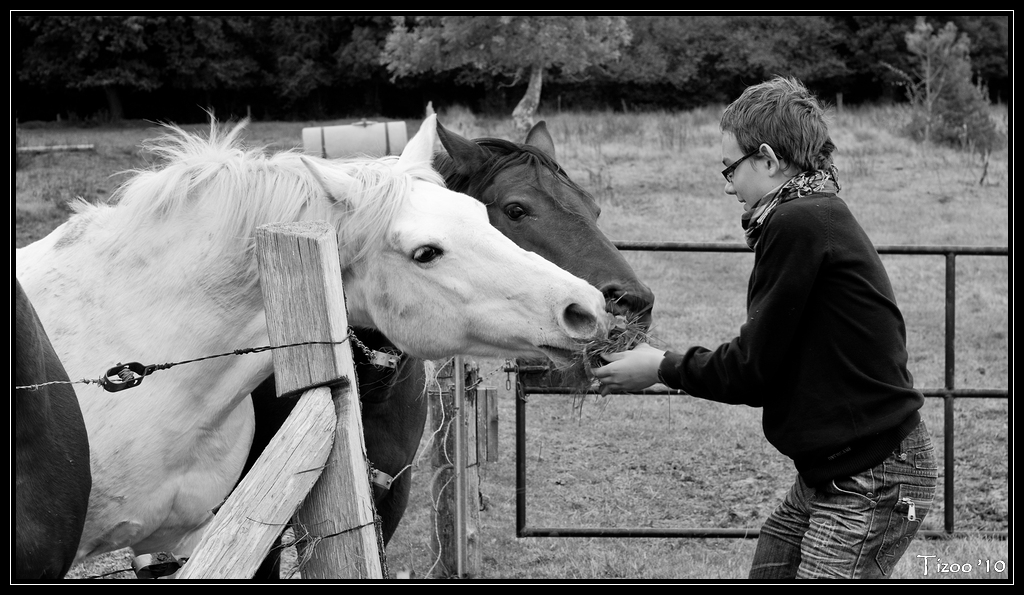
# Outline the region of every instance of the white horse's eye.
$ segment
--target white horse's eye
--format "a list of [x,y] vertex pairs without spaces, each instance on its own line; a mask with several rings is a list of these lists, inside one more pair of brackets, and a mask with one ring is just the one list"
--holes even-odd
[[443,250],[440,249],[433,246],[421,246],[415,250],[412,256],[415,261],[425,265],[439,258],[443,255]]

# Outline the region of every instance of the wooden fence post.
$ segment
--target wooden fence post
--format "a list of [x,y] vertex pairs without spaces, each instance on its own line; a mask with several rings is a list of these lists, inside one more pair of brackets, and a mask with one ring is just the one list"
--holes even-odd
[[479,368],[474,361],[462,367],[463,386],[459,394],[462,398],[459,414],[459,421],[463,430],[460,438],[462,458],[460,469],[466,475],[463,483],[465,487],[461,499],[464,510],[465,539],[463,547],[465,548],[463,578],[479,578],[482,566],[482,545],[480,541],[480,463],[478,427],[479,405],[479,397],[483,392],[478,390],[479,376]]
[[257,230],[257,246],[268,327],[272,346],[311,341],[329,343],[273,350],[278,395],[286,395],[318,386],[330,386],[337,417],[336,432],[332,449],[325,468],[295,517],[302,577],[306,579],[350,578],[382,578],[385,572],[366,460],[357,384],[348,335],[349,331],[335,229],[324,221],[266,225]]
[[430,487],[432,524],[436,536],[430,540],[432,558],[438,561],[439,568],[430,576],[443,578],[457,576],[461,566],[459,553],[461,538],[456,503],[454,484],[456,478],[455,443],[456,412],[454,379],[455,361],[450,359],[436,370],[433,380],[428,386],[429,419],[431,426],[438,433],[432,444],[431,456],[432,480]]
[[493,387],[480,387],[477,398],[477,463],[488,462],[495,462],[499,461],[498,428],[497,389]]
[[439,438],[434,441],[431,460],[433,481],[431,486],[432,518],[436,539],[431,540],[432,554],[439,561],[440,569],[435,575],[441,577],[476,578],[480,576],[481,556],[479,544],[479,482],[476,449],[468,446],[475,443],[476,426],[474,400],[476,388],[466,389],[474,384],[475,373],[468,373],[462,357],[455,357],[440,368],[435,375],[436,387],[428,391],[432,427],[440,429]]
[[302,392],[296,407],[245,478],[225,502],[177,578],[251,578],[305,497],[306,501],[296,517],[302,525],[297,533],[305,538],[307,562],[302,567],[303,578],[382,578],[382,563],[363,445],[361,422],[335,232],[327,223],[266,225],[257,230],[257,254],[271,346],[317,342],[273,351],[278,396]]
[[435,388],[429,389],[431,427],[439,429],[438,439],[433,440],[431,462],[433,480],[430,487],[431,515],[436,539],[431,540],[432,555],[439,561],[440,569],[433,574],[438,577],[474,578],[479,576],[480,556],[477,542],[479,534],[479,481],[470,478],[477,470],[475,465],[469,466],[470,456],[467,438],[471,432],[475,434],[475,419],[470,430],[470,403],[466,396],[466,373],[462,357],[457,357],[442,366],[435,375]]

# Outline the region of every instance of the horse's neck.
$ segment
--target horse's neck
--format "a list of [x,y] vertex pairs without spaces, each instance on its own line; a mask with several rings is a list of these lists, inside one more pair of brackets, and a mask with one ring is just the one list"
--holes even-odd
[[[138,362],[148,365],[195,359],[267,344],[265,318],[258,284],[253,282],[246,258],[239,254],[210,259],[209,231],[199,226],[177,230],[166,225],[144,230],[145,241],[119,243],[110,236],[117,228],[114,221],[92,221],[88,224],[72,221],[37,244],[18,252],[18,276],[37,309],[71,378],[94,378],[118,362]],[[192,365],[218,372],[214,378],[183,374],[199,385],[185,388],[188,392],[205,390],[238,391],[268,375],[272,365],[268,354],[250,354],[246,360],[227,358]],[[156,373],[171,376],[173,371]]]

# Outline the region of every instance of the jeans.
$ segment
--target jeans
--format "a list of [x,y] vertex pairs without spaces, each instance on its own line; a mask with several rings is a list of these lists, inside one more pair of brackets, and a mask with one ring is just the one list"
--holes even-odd
[[932,443],[923,421],[882,463],[851,476],[838,478],[816,488],[807,485],[799,475],[783,502],[768,518],[761,529],[749,576],[750,579],[878,579],[887,577],[907,549],[932,505],[937,482],[938,470]]

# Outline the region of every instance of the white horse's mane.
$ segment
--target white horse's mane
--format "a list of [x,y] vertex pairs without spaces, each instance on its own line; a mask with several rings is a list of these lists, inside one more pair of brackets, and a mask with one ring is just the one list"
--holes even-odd
[[[430,166],[429,162],[405,164],[395,157],[328,160],[303,154],[297,148],[271,153],[265,146],[244,146],[240,137],[249,120],[243,120],[229,128],[212,121],[208,137],[188,132],[175,125],[165,124],[168,133],[144,143],[143,147],[159,158],[159,166],[127,172],[131,177],[114,192],[109,203],[121,215],[120,223],[126,231],[157,218],[169,219],[188,213],[200,203],[219,229],[218,238],[248,251],[254,247],[256,228],[267,223],[307,220],[324,220],[334,224],[350,258],[343,266],[362,258],[385,238],[396,215],[404,206],[413,182],[421,179],[443,186],[443,179]],[[314,162],[324,177],[341,177],[352,192],[333,203],[302,159]],[[82,202],[74,207],[79,212],[87,212],[95,206]]]

